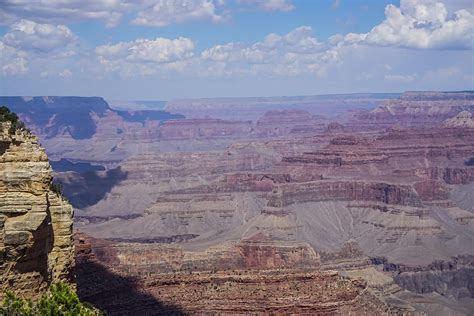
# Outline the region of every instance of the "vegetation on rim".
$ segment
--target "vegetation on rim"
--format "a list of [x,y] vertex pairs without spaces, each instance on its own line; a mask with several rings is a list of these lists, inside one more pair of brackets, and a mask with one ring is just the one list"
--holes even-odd
[[103,315],[103,313],[93,307],[83,303],[79,299],[76,293],[75,294],[66,283],[61,282],[51,285],[47,293],[43,294],[39,300],[35,302],[28,299],[24,299],[16,296],[13,292],[7,291],[3,300],[0,305],[0,315],[5,316],[56,315],[73,316],[74,315],[86,316]]
[[24,123],[21,121],[16,113],[10,111],[8,107],[4,106],[0,106],[0,123],[6,122],[10,122],[11,124],[10,128],[9,129],[9,133],[10,135],[15,134],[17,130],[27,130]]

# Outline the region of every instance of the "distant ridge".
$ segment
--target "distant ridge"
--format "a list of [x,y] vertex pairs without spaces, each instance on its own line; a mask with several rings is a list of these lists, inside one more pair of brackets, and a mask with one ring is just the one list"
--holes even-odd
[[66,131],[75,139],[87,139],[92,137],[96,132],[96,123],[93,116],[103,117],[108,113],[115,113],[127,122],[138,122],[143,124],[148,120],[163,121],[171,119],[185,118],[179,114],[173,114],[160,110],[152,110],[126,111],[113,109],[104,98],[100,97],[55,96],[0,96],[0,105],[5,105],[18,114],[25,122],[30,127],[35,127],[41,129],[40,134],[50,138]]
[[474,91],[445,91],[441,92],[433,91],[408,91],[404,93],[400,96],[400,99],[405,100],[410,100],[415,101],[419,100],[428,101],[454,100],[474,100]]

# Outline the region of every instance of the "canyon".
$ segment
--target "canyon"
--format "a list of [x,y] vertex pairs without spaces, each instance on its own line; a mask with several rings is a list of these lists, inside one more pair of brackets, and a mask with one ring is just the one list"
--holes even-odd
[[[474,92],[407,92],[402,94],[365,94],[298,97],[205,99],[169,101],[158,110],[118,101],[119,109],[112,108],[103,98],[44,97],[1,97],[0,102],[11,107],[38,136],[53,164],[55,180],[63,184],[64,193],[74,208],[76,273],[78,292],[81,298],[112,314],[152,313],[216,313],[227,314],[265,313],[334,314],[430,313],[469,314],[474,308],[474,130],[473,126]],[[51,170],[46,167],[48,173],[36,197],[42,196]],[[50,205],[63,202],[57,197]],[[48,164],[43,152],[40,161]]]

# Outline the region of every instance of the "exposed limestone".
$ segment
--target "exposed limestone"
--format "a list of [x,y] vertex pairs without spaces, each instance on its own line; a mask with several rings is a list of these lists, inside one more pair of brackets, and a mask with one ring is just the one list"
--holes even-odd
[[474,119],[472,113],[468,111],[462,111],[454,117],[450,119],[446,120],[444,125],[447,127],[457,127],[474,128]]
[[23,131],[18,131],[13,136],[8,133],[9,123],[0,123],[0,297],[6,289],[13,290],[21,295],[29,297],[35,297],[48,287],[49,283],[61,280],[71,280],[74,261],[74,251],[72,235],[72,207],[61,197],[50,189],[52,178],[52,170],[49,164],[47,155],[35,136]]

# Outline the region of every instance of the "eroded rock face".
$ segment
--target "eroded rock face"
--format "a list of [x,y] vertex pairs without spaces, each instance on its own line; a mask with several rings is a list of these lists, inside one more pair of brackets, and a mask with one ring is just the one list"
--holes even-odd
[[472,113],[468,111],[462,111],[454,117],[445,121],[445,126],[448,127],[457,127],[474,128],[474,119]]
[[12,136],[8,134],[9,123],[0,123],[0,297],[6,289],[13,290],[21,295],[29,297],[34,297],[41,293],[52,282],[71,279],[74,260],[74,251],[72,235],[72,207],[61,197],[50,189],[50,185],[52,178],[52,170],[44,150],[39,144],[37,138],[26,132],[18,132]]
[[460,128],[421,128],[392,130],[359,134],[343,132],[335,134],[323,133],[307,137],[275,139],[271,141],[242,141],[220,151],[187,153],[162,153],[132,157],[120,166],[128,177],[110,190],[103,200],[81,212],[79,227],[95,237],[126,241],[182,242],[188,249],[201,249],[232,240],[246,239],[261,231],[275,241],[302,241],[311,245],[316,251],[333,252],[349,239],[354,238],[366,254],[372,256],[385,255],[396,262],[427,263],[470,251],[472,238],[469,229],[473,225],[472,214],[466,210],[457,209],[465,207],[450,199],[453,191],[469,185],[474,179],[474,169],[466,162],[474,153],[474,130]]
[[217,247],[201,252],[184,251],[178,247],[155,244],[148,245],[125,243],[119,243],[93,238],[82,233],[76,233],[76,240],[78,287],[81,298],[96,305],[111,314],[189,314],[218,313],[224,315],[249,314],[270,314],[304,313],[323,315],[346,314],[380,314],[393,311],[393,307],[386,304],[384,300],[374,295],[364,280],[341,277],[336,271],[318,271],[319,257],[310,247],[301,244],[284,246],[271,243],[261,234],[229,247]]
[[386,101],[383,105],[375,109],[368,111],[359,111],[354,114],[354,120],[351,120],[352,127],[356,127],[364,129],[373,129],[396,126],[410,127],[423,126],[437,126],[442,125],[445,121],[447,126],[452,127],[466,127],[472,119],[467,115],[474,104],[474,93],[470,92],[441,93],[437,92],[405,92],[399,99]]

